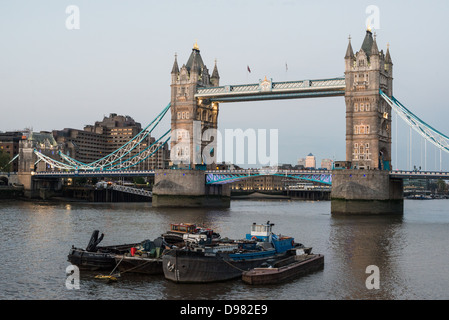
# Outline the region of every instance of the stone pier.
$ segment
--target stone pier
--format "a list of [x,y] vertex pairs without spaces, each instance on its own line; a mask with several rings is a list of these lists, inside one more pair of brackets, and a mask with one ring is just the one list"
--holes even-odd
[[230,207],[230,189],[228,185],[206,185],[205,174],[203,170],[185,170],[181,169],[175,170],[165,169],[167,170],[155,170],[155,180],[153,188],[153,192],[152,207],[223,207],[225,208]]
[[394,179],[389,176],[389,172],[384,170],[340,169],[342,170],[333,170],[332,175],[331,210],[331,214],[403,214],[403,184],[401,179]]

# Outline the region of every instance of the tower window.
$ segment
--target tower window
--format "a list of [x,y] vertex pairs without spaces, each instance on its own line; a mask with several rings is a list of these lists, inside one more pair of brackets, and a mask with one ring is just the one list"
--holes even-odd
[[356,102],[354,105],[354,111],[357,112],[358,110],[358,105]]

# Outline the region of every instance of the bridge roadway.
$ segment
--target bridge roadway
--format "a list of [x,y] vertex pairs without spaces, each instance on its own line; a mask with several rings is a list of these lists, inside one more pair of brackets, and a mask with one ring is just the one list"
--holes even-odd
[[[295,178],[320,182],[326,184],[331,184],[332,171],[328,170],[286,170],[264,169],[244,169],[240,170],[205,170],[206,180],[206,184],[217,184],[230,183],[234,181],[256,176],[263,176],[270,175],[283,176],[291,178]],[[52,178],[59,177],[63,178],[84,177],[120,177],[155,176],[155,170],[124,170],[122,171],[77,171],[64,172],[56,171],[36,172],[32,173],[33,177],[40,178]],[[449,172],[429,171],[414,171],[396,170],[390,172],[390,176],[395,178],[410,179],[449,179]]]

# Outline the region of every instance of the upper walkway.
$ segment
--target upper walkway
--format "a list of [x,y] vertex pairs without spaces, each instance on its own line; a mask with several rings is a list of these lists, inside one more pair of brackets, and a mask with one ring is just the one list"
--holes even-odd
[[231,102],[252,101],[281,99],[304,98],[334,96],[344,96],[346,87],[344,76],[339,78],[315,80],[307,80],[280,82],[273,82],[267,79],[261,81],[257,84],[228,85],[216,87],[198,88],[194,98],[201,99],[208,99],[213,102]]

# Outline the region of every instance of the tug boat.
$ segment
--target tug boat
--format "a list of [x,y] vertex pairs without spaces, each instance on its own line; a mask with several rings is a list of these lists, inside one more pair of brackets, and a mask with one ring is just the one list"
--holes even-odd
[[272,231],[273,224],[268,221],[266,224],[258,224],[254,223],[251,227],[251,233],[246,235],[246,238],[241,240],[233,240],[223,239],[213,242],[193,242],[185,241],[185,247],[168,250],[164,253],[162,260],[162,265],[165,278],[178,283],[202,283],[215,282],[229,280],[241,277],[243,272],[258,267],[267,262],[273,263],[295,254],[295,250],[301,248],[308,250],[302,244],[296,243],[292,237],[274,234]]

